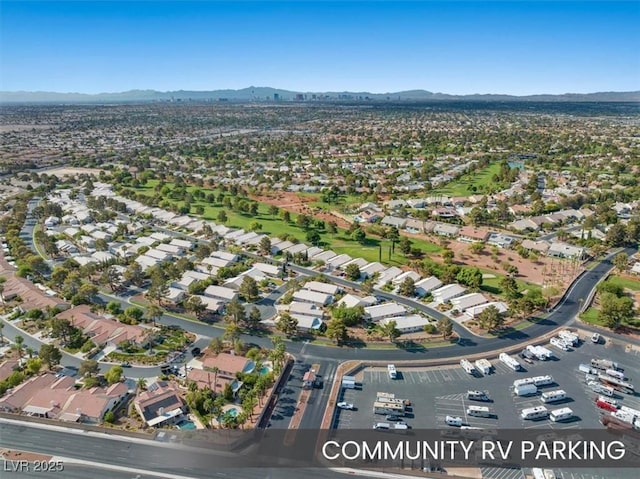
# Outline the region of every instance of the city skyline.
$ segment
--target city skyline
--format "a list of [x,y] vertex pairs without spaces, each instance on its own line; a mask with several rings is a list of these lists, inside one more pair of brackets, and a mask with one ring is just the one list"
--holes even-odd
[[157,91],[239,89],[257,85],[303,92],[343,91],[385,93],[419,89],[456,95],[479,93],[521,95],[640,90],[640,62],[636,50],[640,36],[635,27],[640,21],[640,5],[636,2],[445,2],[388,3],[384,2],[242,2],[233,4],[221,2],[148,2],[3,2],[1,90],[95,93],[153,89]]

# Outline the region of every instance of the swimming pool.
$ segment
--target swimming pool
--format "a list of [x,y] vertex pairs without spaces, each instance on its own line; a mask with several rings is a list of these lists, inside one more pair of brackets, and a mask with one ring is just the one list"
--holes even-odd
[[265,366],[264,366],[260,369],[259,373],[260,375],[264,375],[268,374],[271,371],[269,367]]
[[196,429],[196,425],[192,421],[184,420],[177,424],[178,428],[182,430],[194,430]]
[[225,412],[227,413],[232,417],[237,417],[238,413],[238,409],[236,408],[230,408]]

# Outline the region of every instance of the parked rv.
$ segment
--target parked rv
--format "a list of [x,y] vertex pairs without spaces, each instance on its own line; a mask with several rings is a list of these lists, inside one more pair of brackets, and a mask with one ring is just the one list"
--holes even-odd
[[446,416],[445,418],[445,422],[447,425],[461,427],[463,423],[461,418],[460,417]]
[[603,370],[611,369],[623,372],[623,369],[619,367],[617,363],[610,360],[604,359],[591,359],[591,366],[595,368]]
[[521,411],[521,418],[525,420],[535,420],[547,418],[549,416],[549,412],[546,407],[542,406],[537,406],[532,408],[528,408]]
[[487,375],[491,373],[492,369],[492,366],[490,362],[486,359],[480,359],[475,361],[475,366],[483,375]]
[[481,417],[492,417],[492,413],[490,411],[488,407],[478,406],[469,406],[466,411],[466,412],[468,416]]
[[562,409],[552,410],[549,415],[549,419],[554,422],[567,421],[574,418],[573,411],[569,408],[560,408]]
[[554,337],[550,339],[550,344],[564,351],[569,351],[570,349],[569,345],[563,340],[562,339],[557,337]]
[[472,390],[468,390],[470,391],[467,391],[467,399],[471,400],[487,402],[491,400],[489,396],[487,391]]
[[523,384],[525,385],[521,385],[513,387],[513,394],[519,396],[529,396],[537,394],[538,390],[536,386],[533,384]]
[[555,390],[553,391],[543,392],[541,396],[541,401],[544,403],[549,403],[561,401],[566,399],[568,394],[563,390]]
[[501,361],[513,370],[518,372],[522,368],[520,364],[516,359],[505,353],[501,353],[499,356],[499,360]]

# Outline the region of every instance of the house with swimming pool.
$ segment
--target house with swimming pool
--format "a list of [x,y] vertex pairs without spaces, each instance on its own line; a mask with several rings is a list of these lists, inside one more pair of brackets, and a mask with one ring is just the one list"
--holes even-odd
[[256,366],[255,362],[243,356],[227,353],[221,353],[215,356],[207,356],[202,362],[202,369],[196,368],[189,371],[187,376],[188,380],[196,382],[200,388],[205,387],[210,389],[217,393],[223,392],[227,384],[231,386],[234,396],[241,387],[243,383],[236,378],[237,373],[244,373],[249,374],[254,372]]

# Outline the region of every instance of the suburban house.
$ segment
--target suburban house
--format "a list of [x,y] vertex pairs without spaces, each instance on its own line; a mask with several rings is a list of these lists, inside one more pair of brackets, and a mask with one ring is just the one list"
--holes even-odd
[[477,317],[480,313],[489,307],[492,306],[496,307],[500,313],[504,313],[508,310],[508,306],[502,302],[490,302],[471,307],[464,310],[464,313],[473,319]]
[[454,225],[443,223],[436,223],[433,229],[433,233],[440,236],[449,237],[455,237],[458,235],[460,228]]
[[4,288],[1,294],[3,301],[7,302],[17,298],[21,298],[20,308],[25,311],[36,309],[46,310],[48,308],[68,309],[69,305],[60,299],[52,295],[48,295],[27,279],[14,276],[10,276],[4,283]]
[[453,308],[459,310],[457,311],[462,311],[475,306],[489,302],[482,294],[478,293],[470,293],[470,294],[459,296],[451,299],[450,302],[452,304]]
[[330,294],[323,293],[312,291],[305,289],[297,291],[293,294],[293,300],[298,301],[316,304],[320,306],[326,306],[332,303],[334,297]]
[[238,298],[238,294],[235,290],[221,286],[211,285],[204,290],[204,295],[213,298],[221,302],[228,303]]
[[137,325],[130,325],[122,323],[110,318],[93,313],[88,305],[79,305],[58,314],[55,318],[68,320],[71,324],[79,329],[93,341],[97,346],[112,346],[116,347],[124,341],[129,341],[135,344],[142,346],[146,344],[150,330]]
[[380,273],[388,268],[387,267],[378,262],[368,263],[365,267],[360,268],[361,276],[365,278],[368,278],[372,276],[376,273]]
[[363,307],[375,305],[377,302],[376,298],[372,296],[368,296],[363,298],[352,294],[346,294],[339,300],[337,304],[340,305],[342,304],[346,307],[350,308],[352,307],[363,306]]
[[470,226],[465,226],[459,229],[458,240],[469,243],[480,242],[484,243],[487,239],[491,233],[487,229],[481,228],[477,228]]
[[516,238],[512,236],[505,235],[501,233],[491,233],[487,240],[488,245],[496,246],[500,248],[509,248],[513,245],[516,240]]
[[75,388],[75,380],[67,376],[59,378],[52,374],[46,374],[33,377],[13,389],[0,399],[0,410],[11,412],[21,412],[31,416],[59,419],[63,421],[97,423],[102,421],[106,412],[113,410],[119,406],[128,396],[128,387],[123,383],[116,383],[106,388],[97,387],[86,390],[79,390]]
[[267,276],[272,277],[278,277],[280,274],[280,267],[278,266],[265,263],[258,262],[253,264],[252,267]]
[[547,252],[547,256],[561,258],[581,260],[584,258],[586,253],[585,248],[573,246],[565,243],[557,242],[552,242]]
[[133,402],[136,410],[144,420],[149,427],[158,427],[176,424],[182,420],[186,411],[186,407],[179,394],[178,389],[169,383],[164,381],[159,381],[148,386],[147,390],[140,392]]
[[316,281],[309,281],[304,284],[303,289],[307,290],[326,294],[331,295],[335,295],[341,290],[338,286],[333,284]]
[[202,369],[195,368],[188,372],[187,378],[212,389],[215,391],[222,392],[228,383],[234,394],[239,390],[243,383],[236,378],[237,373],[252,373],[255,368],[255,363],[246,357],[227,353],[221,353],[215,356],[207,356],[202,363]]
[[539,241],[533,241],[528,239],[524,239],[521,244],[522,248],[529,251],[534,251],[541,254],[546,254],[550,246],[548,242],[543,240]]
[[414,283],[420,280],[421,278],[419,274],[413,271],[407,271],[395,276],[392,280],[392,284],[397,285],[399,285],[403,283],[407,278],[411,278],[414,282]]
[[423,331],[425,325],[429,324],[429,319],[425,317],[418,315],[407,315],[409,316],[404,316],[385,318],[379,321],[379,324],[384,325],[392,321],[396,321],[396,327],[400,332],[404,334],[414,332]]
[[457,284],[449,284],[432,291],[431,293],[435,302],[440,303],[446,303],[452,299],[462,295],[467,289]]
[[398,303],[393,302],[389,302],[378,305],[373,306],[365,307],[365,314],[371,321],[376,322],[381,320],[385,318],[389,318],[397,316],[402,316],[406,314],[406,308]]
[[434,290],[441,287],[443,283],[439,279],[434,276],[429,277],[420,280],[415,283],[416,294],[421,297],[426,295],[430,293]]

